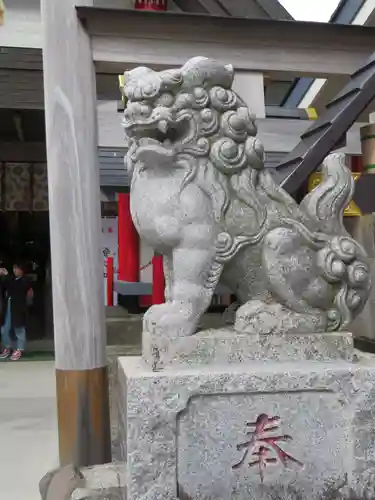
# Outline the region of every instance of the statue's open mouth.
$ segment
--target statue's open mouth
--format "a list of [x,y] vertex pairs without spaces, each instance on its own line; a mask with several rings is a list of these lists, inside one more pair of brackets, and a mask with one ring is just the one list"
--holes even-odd
[[174,121],[164,119],[151,122],[143,122],[137,121],[137,123],[125,124],[125,129],[128,136],[138,141],[140,146],[144,146],[155,145],[162,146],[167,148],[174,147],[190,142],[194,136],[195,129],[193,121],[190,116],[182,116],[182,117]]

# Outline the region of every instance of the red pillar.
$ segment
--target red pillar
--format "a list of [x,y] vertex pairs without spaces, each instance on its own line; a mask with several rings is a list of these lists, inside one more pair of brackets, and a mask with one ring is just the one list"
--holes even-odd
[[163,266],[163,257],[160,255],[155,255],[152,262],[153,266],[153,272],[152,295],[152,304],[161,304],[165,302],[165,282]]
[[359,173],[363,171],[363,165],[362,156],[360,155],[353,155],[351,158],[351,168],[352,172]]
[[114,261],[113,257],[108,257],[107,260],[107,305],[109,306],[113,306],[113,295],[114,273]]
[[168,0],[135,0],[135,9],[138,10],[143,10],[162,11],[166,11],[167,9],[168,4]]
[[120,193],[118,196],[118,251],[119,281],[138,282],[140,274],[140,260],[139,237],[132,220],[130,210],[130,194],[126,193]]

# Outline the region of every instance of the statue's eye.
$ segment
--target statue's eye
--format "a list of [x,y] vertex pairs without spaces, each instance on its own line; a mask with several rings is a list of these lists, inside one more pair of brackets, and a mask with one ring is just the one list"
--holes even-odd
[[172,94],[168,93],[164,93],[157,99],[156,104],[157,106],[168,107],[172,107],[174,103],[174,98]]
[[153,84],[153,83],[150,82],[143,85],[142,86],[142,96],[144,99],[148,99],[156,97],[159,91],[159,90],[158,86]]
[[154,89],[154,87],[150,84],[146,84],[143,89],[144,94],[147,95],[151,95],[153,93]]

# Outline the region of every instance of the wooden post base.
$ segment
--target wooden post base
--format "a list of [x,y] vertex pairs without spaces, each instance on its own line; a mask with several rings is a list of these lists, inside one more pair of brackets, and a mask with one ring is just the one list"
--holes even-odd
[[79,466],[87,466],[111,462],[111,445],[109,415],[108,384],[108,376],[106,367],[87,370],[56,370],[58,419],[59,425],[59,442],[60,462],[61,466],[72,464]]

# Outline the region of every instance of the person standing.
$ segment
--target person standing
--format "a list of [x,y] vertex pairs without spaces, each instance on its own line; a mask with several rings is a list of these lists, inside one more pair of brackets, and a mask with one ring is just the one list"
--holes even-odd
[[[24,275],[24,267],[20,264],[13,264],[13,276],[8,276],[8,271],[4,268],[0,268],[0,276],[3,276],[3,285],[5,289],[5,295],[6,299],[4,311],[4,318],[1,330],[1,339],[3,347],[3,351],[0,355],[0,359],[9,359],[13,361],[18,361],[24,353],[26,341],[26,328],[27,308],[28,302],[32,300],[33,292],[31,285],[31,281]],[[16,348],[13,350],[10,334],[12,327],[16,338]]]
[[4,280],[1,277],[1,271],[6,268],[5,267],[4,259],[2,257],[0,260],[0,324],[1,326],[4,322],[5,315],[6,299],[6,292]]

